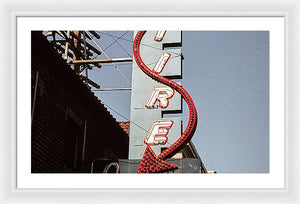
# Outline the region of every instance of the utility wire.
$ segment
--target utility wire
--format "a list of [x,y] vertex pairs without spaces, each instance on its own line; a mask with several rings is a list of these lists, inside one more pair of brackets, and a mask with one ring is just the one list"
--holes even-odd
[[[113,38],[118,38],[113,41],[113,42],[104,49],[102,49],[88,33],[87,33],[91,38],[92,40],[96,45],[104,54],[108,59],[110,57],[105,53],[105,49],[106,50],[115,43],[117,42],[124,51],[131,57],[127,51],[118,43],[118,40],[122,39],[130,42],[134,42],[133,41],[122,38],[124,35],[128,33],[128,31],[127,31],[120,36],[119,37],[111,35],[109,32],[107,32],[108,34],[101,32],[102,34],[107,35]],[[135,125],[144,131],[148,134],[148,133],[152,134],[149,131],[138,124],[136,122],[132,121],[126,117],[121,114],[113,108],[101,100],[102,103],[110,109],[121,117],[133,124]],[[131,83],[129,81],[119,69],[116,65],[113,64],[113,65],[120,73],[126,80],[130,85],[131,87]],[[178,55],[170,58],[180,57],[183,55],[177,53],[171,52],[172,53]],[[154,49],[163,50],[155,47],[143,44],[140,45],[142,45],[153,48]],[[154,63],[147,64],[150,65],[154,64],[157,62],[152,62]],[[132,69],[138,68],[140,67],[135,67]],[[167,142],[168,145],[172,145],[171,144]],[[127,63],[130,64],[132,63]]]
[[[123,36],[129,32],[129,31],[124,32],[121,36],[115,36],[108,33],[109,34],[102,32],[98,31],[99,33],[110,36],[111,37],[114,39],[114,38],[118,38],[117,39],[104,49],[103,49],[95,42],[96,41],[92,39],[93,41],[96,45],[104,54],[108,59],[109,57],[104,51],[108,48],[113,44],[116,42],[118,42],[119,39],[122,39],[130,42],[134,42],[133,41],[126,39],[122,38]],[[113,64],[115,68],[117,68],[118,71],[127,82],[131,87],[131,84],[129,80],[127,78],[121,71],[114,63],[111,64]],[[146,46],[149,47],[150,47],[154,49],[163,50],[152,46],[150,46],[145,44],[141,44]],[[174,53],[176,52],[169,51],[169,52],[174,54],[176,55],[175,57],[178,56],[182,56],[182,54]],[[87,34],[91,37],[88,33]],[[153,63],[154,65],[156,62]],[[151,64],[148,65],[152,65],[152,62]],[[171,58],[175,58],[173,57],[171,57]],[[128,55],[127,51],[126,52]],[[129,56],[131,57],[130,54]],[[137,66],[136,68],[138,68]],[[135,69],[134,67],[133,69]]]
[[[133,63],[131,61],[130,63],[126,63],[118,64],[119,66],[124,65],[129,65]],[[156,64],[158,62],[151,62],[153,63],[148,63],[147,66],[150,65]],[[176,56],[170,57],[170,59],[173,59],[181,56],[178,55]],[[103,67],[107,67],[112,66],[114,65],[105,64],[107,65],[103,65]],[[136,67],[132,67],[132,69],[136,69],[140,67],[137,66]]]
[[[164,51],[164,49],[159,48],[155,47],[142,43],[139,44],[150,48],[156,49],[162,51]],[[105,33],[100,31],[96,31],[96,32],[100,32],[99,33],[113,37],[119,37],[117,36]],[[133,40],[129,40],[125,38],[119,38],[119,39],[133,43],[134,42]],[[169,50],[167,51],[176,55],[180,55],[180,56],[183,54],[179,54],[175,52],[173,52]]]
[[[135,125],[147,133],[147,134],[150,133],[150,132],[138,124],[136,122],[132,121],[126,117],[121,114],[113,108],[111,107],[101,100],[102,103],[114,112],[118,114],[118,115],[131,123]],[[147,66],[153,64],[157,63],[155,62],[153,63],[147,64]],[[172,58],[181,57],[179,56],[175,56]],[[166,144],[171,145],[169,146],[173,145],[167,142]],[[138,68],[140,67],[135,67],[132,69]]]
[[125,75],[124,75],[118,67],[115,67],[123,77],[127,82],[131,87],[132,85]]
[[[120,71],[120,69],[115,65],[117,64],[112,63],[115,67],[115,69],[116,67],[118,71],[127,82],[131,87],[131,84],[124,74]],[[99,46],[97,42],[93,39],[92,40],[95,44],[103,53],[109,60],[110,58],[101,47],[102,46]],[[89,33],[87,33],[89,37],[90,36],[91,37]]]
[[[132,57],[126,49],[117,41],[115,42],[122,48],[125,53],[126,51],[126,54],[130,57]],[[116,39],[112,36],[111,37],[112,39]],[[107,30],[106,32],[110,35],[110,34]],[[119,39],[118,37],[118,40],[122,37],[122,35]],[[127,30],[126,34],[128,32]]]
[[[101,47],[102,46],[99,46],[97,42],[93,39],[92,40],[94,43],[100,50],[105,56],[107,59],[111,59],[110,58]],[[91,36],[91,35],[85,31],[90,38]],[[115,66],[116,66],[113,62],[112,64]]]
[[[133,121],[132,121],[126,117],[121,114],[113,108],[108,105],[104,102],[103,101],[102,99],[101,102],[102,103],[110,109],[116,113],[121,117],[133,124],[135,125],[144,131],[148,134],[148,133],[152,134],[150,132],[138,124]],[[171,146],[173,144],[171,144],[167,142],[165,143]]]
[[104,51],[108,49],[110,47],[115,43],[126,34],[130,31],[128,31],[124,32],[121,36],[117,37],[117,39],[114,38],[116,37],[110,36],[115,40],[105,48]]

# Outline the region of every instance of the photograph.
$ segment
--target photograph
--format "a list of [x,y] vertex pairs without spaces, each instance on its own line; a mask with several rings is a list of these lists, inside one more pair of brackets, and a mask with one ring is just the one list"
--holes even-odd
[[30,165],[32,174],[48,173],[65,174],[87,173],[91,174],[108,173],[125,174],[129,173],[140,174],[269,174],[270,168],[270,36],[269,30],[109,30],[75,30],[31,30],[31,147]]

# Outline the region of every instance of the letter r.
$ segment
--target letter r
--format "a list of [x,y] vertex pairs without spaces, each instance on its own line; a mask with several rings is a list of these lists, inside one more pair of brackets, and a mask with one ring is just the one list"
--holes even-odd
[[149,109],[153,109],[156,102],[157,101],[159,101],[159,107],[162,108],[167,108],[169,104],[169,99],[172,98],[175,92],[171,87],[166,86],[162,86],[160,87],[154,87],[150,96],[145,106],[145,107]]

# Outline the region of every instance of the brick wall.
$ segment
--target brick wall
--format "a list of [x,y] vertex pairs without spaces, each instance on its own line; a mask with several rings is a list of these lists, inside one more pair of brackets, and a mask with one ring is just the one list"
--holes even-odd
[[[128,155],[128,136],[106,109],[82,82],[79,78],[55,51],[42,34],[41,32],[32,32],[32,56],[31,60],[32,68],[32,99],[33,101],[36,79],[38,83],[35,103],[32,102],[32,109],[34,106],[34,112],[32,126],[31,157],[32,173],[38,173],[81,172],[90,172],[91,164],[95,158],[126,159]],[[76,147],[81,149],[80,155],[76,157],[78,163],[77,167],[68,165],[66,153],[68,146],[73,148],[75,143],[82,143]],[[79,139],[75,139],[71,136],[74,132],[79,135]],[[72,130],[72,127],[78,127],[78,131]]]

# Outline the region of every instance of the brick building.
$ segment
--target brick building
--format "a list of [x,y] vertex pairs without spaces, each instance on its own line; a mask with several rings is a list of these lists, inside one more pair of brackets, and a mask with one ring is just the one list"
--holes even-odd
[[99,100],[65,62],[49,43],[42,33],[34,31],[31,35],[31,64],[32,68],[31,72],[32,86],[32,116],[31,161],[32,173],[58,173],[69,172],[78,173],[91,172],[91,163],[98,158],[114,160],[128,158],[128,136]]

